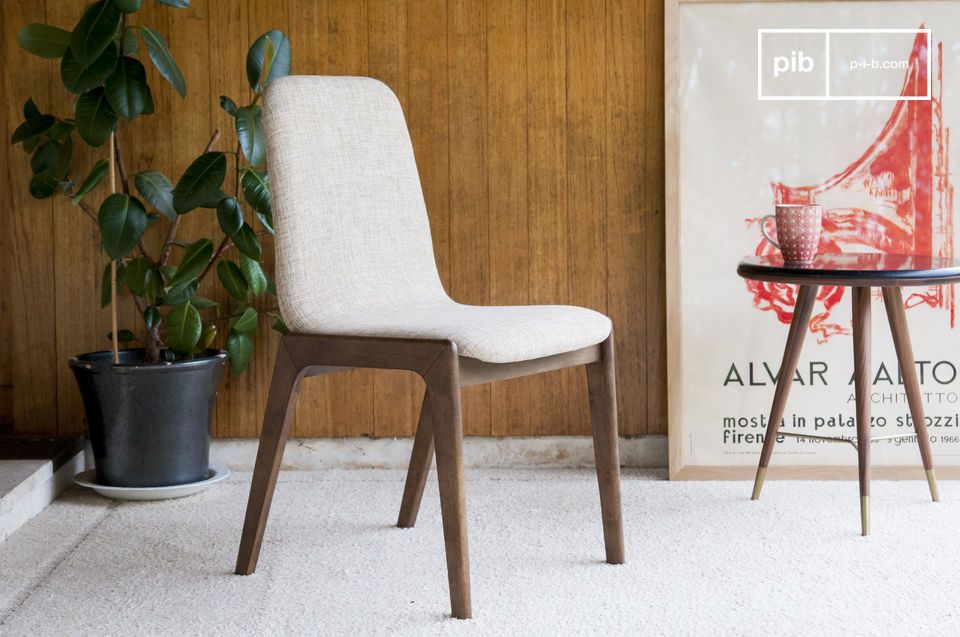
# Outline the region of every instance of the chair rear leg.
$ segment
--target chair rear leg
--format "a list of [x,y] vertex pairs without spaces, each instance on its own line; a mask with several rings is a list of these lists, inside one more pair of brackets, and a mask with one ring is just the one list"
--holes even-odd
[[451,344],[450,349],[443,352],[425,375],[430,397],[431,416],[435,448],[452,615],[460,620],[472,617],[465,501],[462,432],[458,359],[455,345]]
[[407,474],[397,525],[401,528],[411,528],[415,525],[424,490],[434,453],[434,438],[431,420],[430,392],[426,391],[424,396]]
[[300,374],[290,358],[282,338],[278,349],[269,393],[241,539],[235,571],[239,575],[250,575],[255,571],[265,528],[271,504],[300,384]]
[[614,564],[624,563],[624,549],[620,484],[615,368],[612,333],[601,346],[602,360],[586,365],[596,467],[599,487],[602,519],[607,563]]

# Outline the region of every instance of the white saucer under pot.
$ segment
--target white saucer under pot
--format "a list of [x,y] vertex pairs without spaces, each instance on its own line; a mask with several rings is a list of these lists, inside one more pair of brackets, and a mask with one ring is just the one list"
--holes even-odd
[[96,482],[96,469],[90,469],[77,474],[74,478],[75,484],[92,489],[101,496],[120,500],[143,501],[179,498],[195,494],[228,477],[231,472],[224,465],[211,464],[207,478],[196,482],[177,485],[154,487],[122,487],[102,485]]

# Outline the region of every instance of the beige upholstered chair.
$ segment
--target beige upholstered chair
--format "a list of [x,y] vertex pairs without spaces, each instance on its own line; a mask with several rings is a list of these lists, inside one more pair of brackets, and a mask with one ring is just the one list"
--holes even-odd
[[608,563],[622,563],[623,552],[612,328],[608,318],[589,309],[566,306],[521,306],[481,307],[458,304],[444,292],[435,263],[427,215],[412,148],[400,105],[388,86],[369,78],[292,76],[273,81],[264,99],[264,119],[276,231],[277,287],[281,311],[290,330],[279,344],[236,568],[237,574],[251,574],[255,567],[301,378],[358,367],[412,370],[422,376],[427,386],[397,525],[407,528],[414,524],[434,451],[436,455],[452,612],[458,619],[471,616],[463,470],[460,387],[581,365],[587,369],[606,556]]

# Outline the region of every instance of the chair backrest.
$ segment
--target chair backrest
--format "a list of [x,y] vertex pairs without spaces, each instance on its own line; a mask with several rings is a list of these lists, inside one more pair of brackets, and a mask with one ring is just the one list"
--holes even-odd
[[291,331],[315,332],[335,327],[337,319],[364,310],[406,304],[445,295],[437,272],[426,209],[410,139],[399,101],[385,83],[366,77],[291,76],[272,81],[264,97],[263,115],[276,235],[277,286],[281,312]]

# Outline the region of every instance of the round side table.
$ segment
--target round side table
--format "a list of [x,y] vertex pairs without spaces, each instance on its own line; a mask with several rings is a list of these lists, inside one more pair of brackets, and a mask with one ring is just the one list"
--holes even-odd
[[[869,535],[870,457],[870,441],[908,437],[912,434],[870,438],[870,345],[871,287],[881,287],[882,294],[924,467],[933,501],[939,500],[916,368],[904,310],[901,287],[960,283],[960,260],[929,256],[853,253],[820,255],[810,264],[786,264],[779,254],[747,257],[738,264],[737,273],[743,278],[757,281],[796,284],[800,286],[785,347],[754,486],[752,500],[759,498],[776,439],[781,435],[852,443],[858,452],[862,536]],[[852,324],[857,440],[785,432],[779,429],[818,289],[822,285],[852,287]]]

